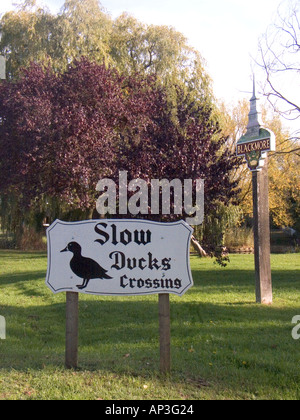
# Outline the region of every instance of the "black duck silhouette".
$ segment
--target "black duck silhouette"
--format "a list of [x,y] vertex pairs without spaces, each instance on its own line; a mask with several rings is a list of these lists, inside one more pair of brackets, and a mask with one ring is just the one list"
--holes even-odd
[[88,284],[91,279],[111,279],[113,278],[107,275],[107,271],[103,268],[95,261],[91,259],[82,256],[82,249],[80,245],[76,242],[70,242],[65,249],[60,252],[67,252],[69,251],[73,253],[73,256],[70,262],[70,267],[74,274],[79,277],[83,279],[82,285],[77,285],[77,288],[81,290],[86,288]]

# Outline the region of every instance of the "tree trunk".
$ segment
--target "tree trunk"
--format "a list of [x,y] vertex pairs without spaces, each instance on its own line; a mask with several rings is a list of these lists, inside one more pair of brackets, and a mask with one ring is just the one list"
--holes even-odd
[[193,236],[192,235],[191,242],[194,249],[200,257],[207,257],[207,253],[205,251],[201,246],[197,239]]

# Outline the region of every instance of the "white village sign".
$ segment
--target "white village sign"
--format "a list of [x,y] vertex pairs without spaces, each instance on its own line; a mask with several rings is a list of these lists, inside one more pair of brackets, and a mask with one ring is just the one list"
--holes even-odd
[[163,223],[140,220],[109,220],[91,220],[71,223],[57,220],[47,229],[48,249],[48,267],[46,281],[47,286],[55,293],[62,292],[77,292],[98,295],[125,295],[170,294],[183,295],[193,284],[189,260],[189,248],[193,229],[183,221],[172,223]]

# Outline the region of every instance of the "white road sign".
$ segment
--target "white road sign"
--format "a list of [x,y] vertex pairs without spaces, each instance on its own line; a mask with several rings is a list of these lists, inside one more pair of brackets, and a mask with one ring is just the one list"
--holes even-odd
[[183,221],[172,223],[163,223],[140,220],[110,220],[91,220],[71,223],[57,220],[47,229],[48,251],[48,266],[46,284],[54,293],[71,291],[99,295],[140,295],[164,293],[183,295],[193,284],[189,260],[190,241],[193,229]]

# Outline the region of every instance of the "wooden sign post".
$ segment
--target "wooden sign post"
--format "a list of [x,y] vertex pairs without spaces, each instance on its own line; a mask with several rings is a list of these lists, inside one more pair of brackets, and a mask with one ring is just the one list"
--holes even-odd
[[269,208],[268,177],[268,162],[267,151],[275,151],[275,136],[270,130],[264,129],[259,121],[259,114],[257,110],[257,100],[255,92],[255,85],[254,83],[253,95],[250,101],[250,107],[249,120],[246,134],[237,142],[237,156],[245,156],[249,168],[252,172],[253,198],[254,239],[256,290],[256,299],[257,303],[272,304],[272,285],[270,255],[270,231]]
[[270,250],[270,232],[269,209],[268,184],[268,163],[266,158],[265,165],[261,171],[254,171],[252,174],[253,196],[254,226],[254,241],[256,284],[256,299],[257,303],[272,304],[272,282],[271,273]]
[[78,311],[79,294],[75,292],[66,292],[66,337],[65,360],[65,366],[69,369],[76,369],[78,366],[78,317],[79,309]]
[[169,294],[159,294],[159,324],[160,346],[160,371],[162,374],[166,374],[170,373],[171,369],[171,338],[170,327],[171,323],[170,318],[170,303]]
[[190,226],[183,221],[172,223],[151,222],[143,220],[106,220],[100,219],[69,223],[56,220],[47,230],[48,256],[48,266],[46,284],[55,293],[66,292],[66,358],[65,363],[68,368],[76,368],[78,363],[78,293],[113,296],[129,296],[155,294],[159,294],[160,368],[162,373],[170,372],[171,361],[170,352],[170,310],[169,293],[182,296],[193,284],[189,258],[190,242],[193,230]]

